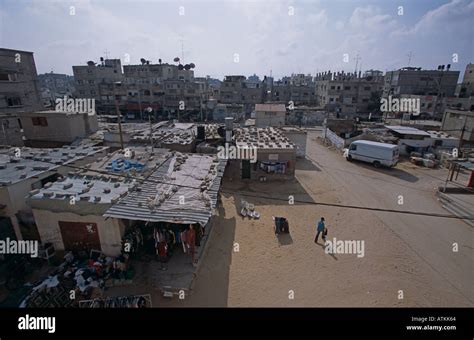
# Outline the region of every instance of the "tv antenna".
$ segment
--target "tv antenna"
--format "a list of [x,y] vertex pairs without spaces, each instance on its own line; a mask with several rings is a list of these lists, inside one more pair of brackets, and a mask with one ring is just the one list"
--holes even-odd
[[408,56],[408,68],[410,66],[411,60],[413,56],[413,54],[411,50],[407,56]]
[[358,52],[356,56],[354,59],[356,62],[355,67],[355,71],[357,74],[357,69],[359,61],[360,60],[362,59],[360,57]]
[[108,52],[107,48],[104,52],[106,59],[108,59],[109,50]]

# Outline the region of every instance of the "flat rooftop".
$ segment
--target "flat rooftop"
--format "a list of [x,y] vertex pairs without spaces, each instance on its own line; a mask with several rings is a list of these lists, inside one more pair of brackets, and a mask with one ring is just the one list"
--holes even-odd
[[290,150],[295,149],[295,145],[278,129],[271,127],[264,128],[249,127],[234,129],[234,140],[238,148],[252,147],[256,147],[258,149],[285,149]]
[[130,146],[122,150],[118,150],[103,157],[83,167],[86,168],[70,172],[77,175],[100,176],[104,178],[108,178],[113,177],[117,178],[122,177],[130,177],[142,179],[149,175],[152,171],[164,161],[163,156],[168,150],[155,148],[154,147],[153,152],[149,146]]
[[29,148],[25,147],[0,150],[0,186],[7,186],[38,175],[42,173],[56,169],[63,165],[69,164],[87,157],[92,156],[109,148],[91,145],[82,145],[80,146],[63,146],[62,148],[46,149]]

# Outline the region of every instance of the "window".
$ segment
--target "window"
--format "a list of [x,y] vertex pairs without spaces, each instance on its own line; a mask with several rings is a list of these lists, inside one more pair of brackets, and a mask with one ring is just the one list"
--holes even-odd
[[6,98],[7,102],[7,105],[10,107],[16,106],[20,106],[22,105],[20,97],[8,97]]
[[349,149],[352,150],[357,150],[357,145],[353,144],[351,144]]
[[364,87],[365,92],[366,91],[369,91],[370,90],[370,86],[368,86]]
[[349,90],[352,88],[350,86],[346,86],[345,85],[344,90]]
[[34,126],[48,126],[47,120],[46,117],[32,117],[32,122]]
[[90,84],[94,84],[94,80],[89,80],[88,83]]
[[335,86],[331,86],[331,88],[329,89],[334,90],[335,88]]
[[8,81],[10,80],[9,77],[8,73],[0,73],[0,81]]

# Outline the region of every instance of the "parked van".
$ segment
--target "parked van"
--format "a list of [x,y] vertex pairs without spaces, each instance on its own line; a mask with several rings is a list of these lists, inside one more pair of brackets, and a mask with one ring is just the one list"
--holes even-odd
[[398,145],[389,144],[363,140],[359,140],[351,143],[345,158],[349,161],[356,160],[367,162],[372,164],[376,167],[384,166],[391,167],[396,165],[398,161],[399,157],[399,149]]

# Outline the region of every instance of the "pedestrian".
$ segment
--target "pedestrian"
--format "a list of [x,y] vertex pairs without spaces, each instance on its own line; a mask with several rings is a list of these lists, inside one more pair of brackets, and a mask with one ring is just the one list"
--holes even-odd
[[317,233],[314,242],[317,243],[318,243],[318,239],[320,234],[324,232],[325,228],[325,221],[324,217],[321,217],[321,220],[318,222],[317,227]]

